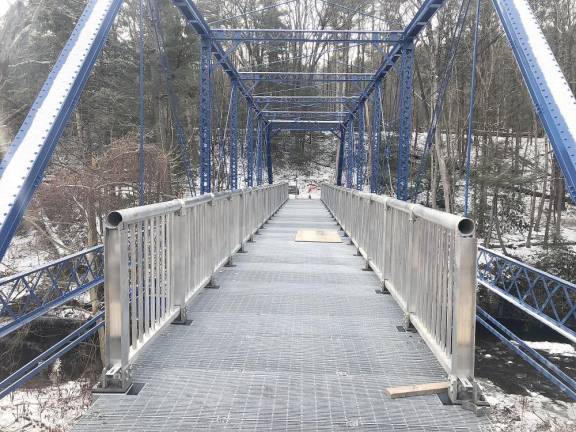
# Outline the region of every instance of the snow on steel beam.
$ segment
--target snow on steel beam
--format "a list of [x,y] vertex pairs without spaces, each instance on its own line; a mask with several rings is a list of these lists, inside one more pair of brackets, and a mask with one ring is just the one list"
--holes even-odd
[[366,44],[373,44],[394,43],[400,41],[403,35],[403,31],[381,31],[332,30],[276,29],[213,29],[212,32],[215,40],[222,41],[247,42],[301,42],[324,43],[343,43]]
[[530,7],[526,0],[492,0],[506,34],[537,112],[551,142],[557,159],[564,175],[571,198],[576,203],[576,101],[573,93],[563,73],[542,32]]
[[229,58],[229,56],[218,41],[214,40],[214,36],[210,27],[204,18],[202,14],[196,5],[192,0],[172,0],[175,6],[179,9],[186,20],[195,30],[201,37],[209,38],[212,49],[212,53],[222,68],[232,81],[237,81],[238,89],[245,98],[249,106],[255,110],[257,115],[261,111],[255,102],[250,90],[241,80],[237,70]]
[[318,82],[347,82],[370,81],[372,77],[372,73],[338,73],[294,72],[240,72],[239,75],[240,79],[246,81],[262,81],[287,83],[302,82],[309,82],[313,81]]
[[2,259],[29,203],[35,190],[41,182],[46,168],[58,141],[77,102],[97,58],[104,44],[115,17],[123,0],[90,0],[71,35],[4,158],[0,166],[0,260]]
[[426,25],[432,18],[440,7],[444,4],[445,0],[426,0],[420,7],[414,17],[407,26],[404,31],[402,40],[395,44],[389,51],[383,60],[377,71],[373,74],[372,78],[360,95],[358,102],[353,112],[355,114],[358,110],[361,104],[365,103],[376,87],[378,82],[381,81],[394,66],[396,62],[400,59],[404,41],[409,41],[415,39]]

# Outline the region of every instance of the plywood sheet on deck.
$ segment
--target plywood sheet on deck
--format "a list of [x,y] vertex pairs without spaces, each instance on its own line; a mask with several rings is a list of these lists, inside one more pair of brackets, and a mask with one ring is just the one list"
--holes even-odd
[[341,238],[336,230],[299,230],[296,235],[295,242],[310,242],[333,243],[340,243],[342,242]]

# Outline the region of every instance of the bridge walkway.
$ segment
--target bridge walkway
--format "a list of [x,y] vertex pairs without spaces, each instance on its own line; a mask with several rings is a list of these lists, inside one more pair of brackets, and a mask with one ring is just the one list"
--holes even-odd
[[363,261],[347,243],[307,243],[293,241],[298,229],[338,229],[320,200],[289,200],[247,247],[247,253],[234,256],[235,267],[226,267],[217,273],[215,279],[220,289],[205,289],[190,303],[188,317],[194,321],[188,326],[171,325],[162,330],[155,340],[145,346],[135,361],[133,373],[134,381],[145,385],[138,395],[101,395],[75,426],[74,431],[183,431],[232,429],[237,430],[293,430],[304,431],[327,430],[454,431],[488,430],[484,420],[458,406],[444,406],[436,395],[391,400],[384,392],[385,387],[441,381],[446,378],[444,371],[418,334],[397,330],[404,317],[391,296],[375,293],[381,284],[373,272],[362,271]]

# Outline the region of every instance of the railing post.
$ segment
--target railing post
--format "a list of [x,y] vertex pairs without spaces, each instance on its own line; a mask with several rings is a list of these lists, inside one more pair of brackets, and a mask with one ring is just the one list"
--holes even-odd
[[129,365],[130,335],[128,277],[128,245],[127,232],[121,224],[115,227],[106,226],[104,240],[104,278],[105,308],[106,312],[105,321],[105,340],[106,360],[101,382],[103,390],[107,392],[126,392],[131,384],[131,379]]
[[173,294],[172,298],[174,308],[179,308],[179,314],[174,322],[183,323],[187,322],[186,303],[186,294],[191,283],[190,266],[189,240],[190,232],[188,225],[188,210],[184,206],[182,201],[182,208],[175,213],[173,220],[174,225],[173,228],[172,254],[171,268],[173,286],[171,287]]
[[454,286],[453,309],[454,331],[452,343],[452,384],[450,394],[452,400],[454,401],[466,398],[466,393],[472,392],[472,380],[474,376],[475,330],[476,314],[477,240],[472,236],[463,234],[457,231],[455,238],[454,265]]
[[238,226],[239,234],[238,232],[239,244],[239,253],[245,252],[244,237],[245,212],[245,203],[244,190],[239,192],[238,216],[239,220],[238,221]]

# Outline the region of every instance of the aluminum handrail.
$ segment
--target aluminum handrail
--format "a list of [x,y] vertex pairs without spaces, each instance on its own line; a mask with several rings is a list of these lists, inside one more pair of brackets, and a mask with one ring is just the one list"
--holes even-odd
[[405,324],[414,326],[448,374],[451,384],[449,393],[452,400],[457,402],[473,393],[476,299],[476,262],[477,246],[473,220],[413,204],[389,197],[361,192],[337,186],[322,184],[321,189],[321,199],[365,259],[367,264],[383,282],[383,290],[390,293],[405,313]]
[[106,323],[105,327],[106,359],[101,383],[102,391],[124,392],[131,386],[131,365],[139,351],[166,325],[177,319],[186,321],[186,305],[199,290],[209,284],[215,272],[221,267],[231,261],[232,257],[288,199],[288,183],[280,183],[247,189],[206,195],[110,212],[106,220],[104,243],[104,266]]

